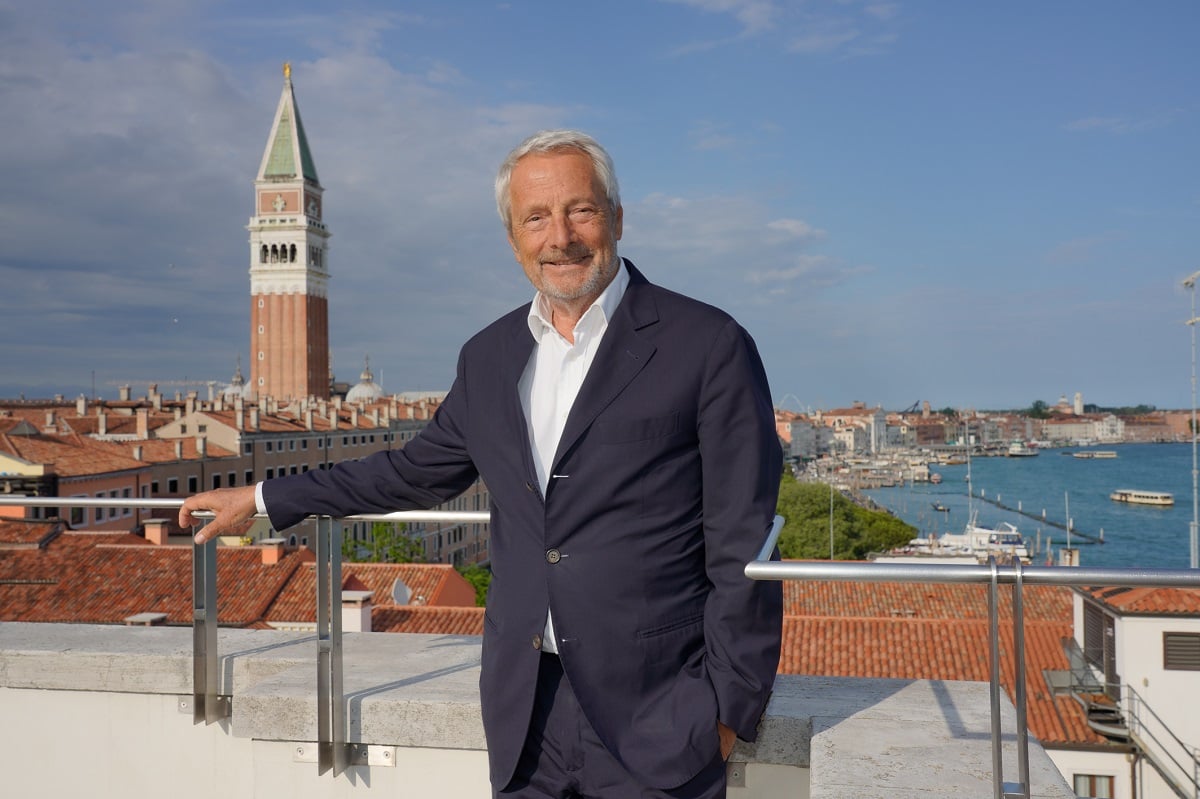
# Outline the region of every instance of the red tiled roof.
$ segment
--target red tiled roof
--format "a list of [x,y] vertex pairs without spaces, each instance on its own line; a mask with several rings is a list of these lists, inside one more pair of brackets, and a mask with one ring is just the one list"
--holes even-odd
[[[852,583],[828,581],[805,581],[789,580],[784,583],[785,611],[787,615],[881,618],[904,617],[944,619],[988,619],[988,601],[985,586],[919,583]],[[1069,589],[1047,586],[1025,586],[1023,594],[1023,610],[1026,621],[1070,621],[1072,617],[1072,599]],[[1001,590],[999,608],[1003,618],[1011,616],[1011,590]]]
[[13,548],[36,548],[44,545],[62,530],[63,526],[61,522],[55,522],[8,520],[0,519],[0,549]]
[[1110,587],[1108,588],[1088,588],[1080,589],[1082,593],[1122,615],[1176,615],[1195,616],[1200,615],[1200,589],[1139,587],[1138,588]]
[[[780,673],[810,674],[870,678],[989,681],[989,628],[985,620],[898,618],[791,617],[785,618]],[[1048,689],[1042,671],[1069,668],[1060,640],[1071,635],[1071,622],[1026,621],[1025,625],[1027,713],[1030,732],[1044,743],[1102,743],[1104,739],[1086,726],[1081,706],[1068,697],[1055,697]],[[1010,657],[1013,650],[1011,625],[1002,624],[1000,637],[1001,659],[1001,682],[1011,700],[1016,677]],[[857,586],[869,594],[871,585],[864,584]]]
[[474,607],[390,606],[372,607],[372,630],[380,632],[407,633],[429,633],[449,635],[483,635],[484,607]]
[[110,442],[94,440],[77,434],[59,435],[38,435],[28,436],[0,435],[0,451],[29,463],[54,465],[56,474],[64,477],[93,475],[126,470],[146,468],[146,464],[133,459],[129,450],[124,446]]
[[[143,612],[166,612],[168,624],[191,624],[193,615],[191,547],[155,546],[129,533],[101,534],[66,531],[41,550],[6,551],[0,559],[0,621],[120,623],[128,616]],[[305,550],[287,552],[278,564],[264,565],[260,547],[217,547],[218,618],[221,625],[240,626],[259,620],[291,573],[312,555]]]
[[[417,564],[343,563],[343,588],[349,584],[366,586],[360,590],[373,591],[372,604],[377,607],[396,606],[391,592],[396,579],[401,579],[411,592],[410,607],[420,604],[441,607],[462,607],[475,605],[475,590],[450,564]],[[316,571],[314,563],[296,571],[265,615],[266,620],[273,622],[315,622]]]

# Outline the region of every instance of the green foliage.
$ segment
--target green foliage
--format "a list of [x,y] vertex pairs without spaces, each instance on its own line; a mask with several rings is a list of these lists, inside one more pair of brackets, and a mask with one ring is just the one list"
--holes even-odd
[[[779,540],[779,547],[784,559],[826,559],[830,557],[831,492],[828,483],[801,483],[786,475],[781,481],[777,512],[787,520]],[[836,490],[832,492],[833,558],[843,560],[864,560],[869,553],[885,551],[905,543],[917,535],[917,529],[886,513],[860,508]]]
[[420,563],[425,561],[423,543],[418,539],[405,534],[406,527],[403,523],[375,522],[372,526],[370,540],[363,542],[357,542],[343,536],[342,547],[343,560],[351,562],[395,563]]
[[947,406],[936,412],[949,418],[954,418],[958,416],[958,412],[953,407]]
[[1049,418],[1050,415],[1048,406],[1046,402],[1042,400],[1035,400],[1025,414],[1031,418],[1042,419]]
[[456,567],[459,572],[467,581],[473,585],[476,591],[476,605],[482,607],[486,606],[487,593],[492,577],[490,570],[475,564]]

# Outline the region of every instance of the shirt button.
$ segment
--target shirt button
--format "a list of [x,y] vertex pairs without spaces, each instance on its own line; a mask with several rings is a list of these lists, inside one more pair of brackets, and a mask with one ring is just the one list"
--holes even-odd
[[549,549],[546,553],[546,560],[550,565],[557,564],[561,559],[561,553],[556,549]]
[[540,650],[542,646],[542,636],[535,634],[532,638],[532,645],[535,650]]

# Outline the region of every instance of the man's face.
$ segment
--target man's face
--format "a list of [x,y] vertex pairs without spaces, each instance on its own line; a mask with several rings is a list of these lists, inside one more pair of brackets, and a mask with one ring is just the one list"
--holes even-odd
[[512,171],[509,191],[512,223],[509,240],[516,258],[534,287],[550,299],[552,307],[569,307],[579,313],[594,301],[614,277],[619,266],[616,245],[622,234],[622,209],[610,210],[608,200],[587,156],[574,151],[527,155],[519,160]]

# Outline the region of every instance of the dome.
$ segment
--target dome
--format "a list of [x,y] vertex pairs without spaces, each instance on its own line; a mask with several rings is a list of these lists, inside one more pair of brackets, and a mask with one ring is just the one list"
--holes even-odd
[[369,367],[369,355],[365,361],[365,367],[360,376],[360,382],[354,385],[346,394],[346,402],[369,403],[377,401],[384,397],[384,390],[374,382],[373,375]]
[[241,370],[239,357],[236,370],[230,384],[225,387],[222,391],[222,397],[224,401],[232,403],[238,397],[245,399],[249,398],[252,393],[249,386],[245,383]]

